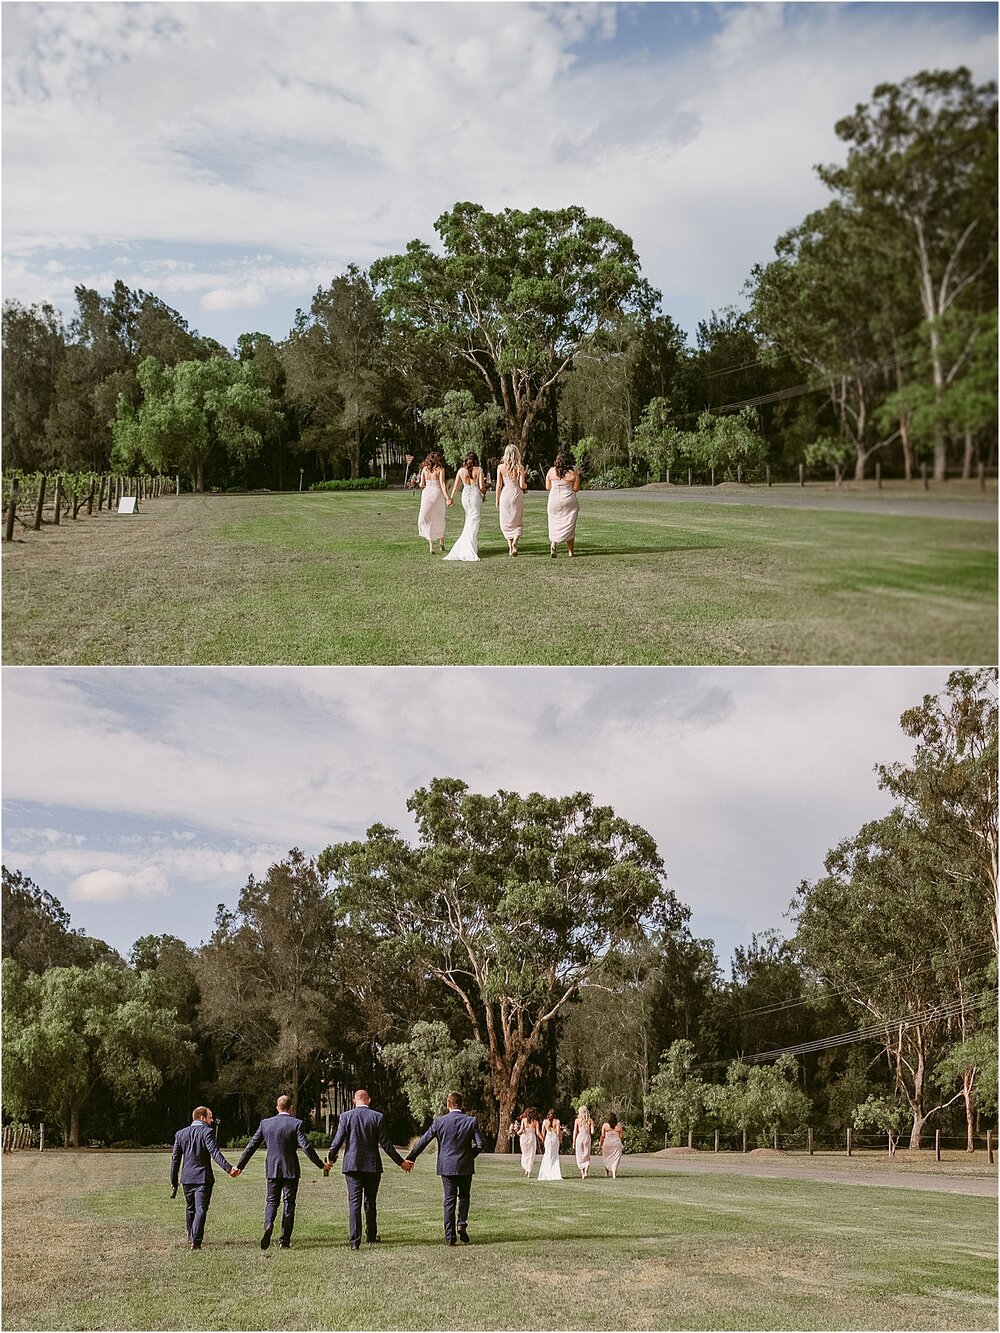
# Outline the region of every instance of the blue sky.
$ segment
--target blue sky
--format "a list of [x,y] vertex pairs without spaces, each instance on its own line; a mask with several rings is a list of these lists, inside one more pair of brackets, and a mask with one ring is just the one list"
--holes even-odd
[[124,952],[145,933],[172,933],[195,945],[209,936],[218,903],[234,907],[249,874],[260,876],[295,845],[311,856],[331,842],[360,836],[376,820],[413,835],[405,799],[435,776],[459,776],[477,791],[589,792],[653,834],[666,864],[669,886],[691,908],[694,933],[713,939],[725,966],[734,947],[769,926],[790,931],[784,914],[799,882],[820,875],[826,851],[890,808],[874,779],[874,764],[909,758],[912,744],[897,726],[900,713],[946,684],[946,668],[386,669],[372,668],[6,668],[3,673],[3,860],[61,899],[76,924]]
[[434,241],[433,220],[459,200],[473,199],[492,209],[580,204],[632,235],[648,278],[664,292],[664,307],[690,334],[710,310],[737,301],[753,263],[769,259],[776,236],[826,199],[812,167],[841,155],[832,125],[883,80],[900,80],[922,68],[969,65],[980,80],[996,74],[995,4],[422,4],[275,3],[8,4],[4,6],[3,208],[5,297],[28,303],[47,299],[70,312],[77,283],[108,290],[116,277],[158,294],[199,330],[231,346],[243,330],[287,335],[297,308],[353,261],[365,266],[416,237]]

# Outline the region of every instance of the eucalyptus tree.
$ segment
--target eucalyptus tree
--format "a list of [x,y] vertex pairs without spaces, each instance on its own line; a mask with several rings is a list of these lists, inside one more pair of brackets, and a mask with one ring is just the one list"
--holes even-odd
[[911,1147],[919,1148],[924,1125],[933,1115],[966,1095],[963,1088],[934,1102],[934,1071],[956,1040],[956,1030],[971,1034],[983,1024],[986,987],[987,924],[973,897],[960,887],[969,868],[948,860],[920,824],[899,808],[883,819],[871,822],[828,854],[824,878],[800,886],[794,907],[797,928],[795,940],[805,964],[864,1015],[864,1025],[880,1043],[897,1092],[911,1108]]
[[27,973],[10,959],[3,960],[3,1097],[5,1107],[17,1117],[33,1106],[41,1107],[46,1118],[66,1125],[69,1147],[79,1147],[82,1121],[87,1114],[108,1119],[107,1101],[133,1108],[155,1096],[165,1080],[182,1071],[195,1055],[194,1045],[172,1009],[163,1005],[153,977],[103,963],[90,967],[56,967],[37,974]]
[[335,278],[327,288],[317,288],[308,312],[297,311],[294,327],[282,350],[287,396],[300,412],[303,443],[323,457],[347,459],[351,477],[360,476],[363,458],[381,404],[384,338],[383,319],[367,276],[351,264],[346,273]]
[[475,1085],[483,1083],[486,1052],[478,1040],[468,1040],[461,1047],[456,1044],[445,1022],[418,1020],[411,1027],[406,1040],[385,1045],[380,1052],[382,1062],[397,1072],[412,1116],[418,1125],[425,1124],[445,1110],[449,1092],[461,1088],[476,1091]]
[[108,944],[71,927],[71,918],[59,900],[22,873],[2,866],[2,956],[16,962],[28,972],[40,973],[54,967],[78,966],[85,967],[101,962],[121,966],[123,960]]
[[496,437],[500,414],[494,403],[482,408],[469,390],[450,390],[445,393],[441,407],[424,409],[423,419],[435,432],[438,444],[448,465],[455,470],[469,451],[476,452],[483,462]]
[[664,929],[678,928],[687,914],[663,883],[663,865],[651,836],[583,793],[557,798],[500,791],[490,797],[471,793],[464,781],[438,778],[411,795],[406,807],[415,817],[419,838],[415,846],[383,824],[372,825],[365,839],[327,847],[318,862],[354,925],[364,926],[374,948],[400,960],[417,961],[428,976],[457,999],[467,1033],[487,1051],[490,1088],[499,1106],[497,1149],[502,1149],[525,1073],[560,1017],[610,953],[653,923]]
[[[968,68],[945,71],[923,71],[897,85],[888,83],[875,87],[870,103],[859,106],[835,125],[837,136],[848,145],[847,163],[819,168],[820,178],[861,221],[873,250],[905,261],[911,298],[920,303],[933,395],[940,402],[944,397],[956,363],[945,342],[945,320],[963,322],[970,333],[975,316],[996,308],[997,126],[996,83],[976,85]],[[945,426],[939,422],[933,426],[934,475],[943,479],[947,462]]]
[[195,491],[204,491],[206,469],[214,455],[224,454],[230,460],[245,460],[256,456],[282,421],[279,405],[258,377],[253,362],[242,363],[223,356],[214,356],[206,361],[190,360],[168,367],[151,356],[141,363],[138,377],[143,399],[135,408],[123,394],[119,399],[114,424],[114,460],[118,466],[132,467],[138,459],[160,473],[178,468],[191,477]]
[[46,425],[54,403],[59,372],[66,355],[66,333],[60,314],[48,303],[26,307],[15,301],[6,301],[3,306],[2,323],[3,358],[2,435],[4,458],[6,465],[31,471],[48,467],[52,460],[46,445]]
[[411,240],[403,254],[382,257],[372,266],[371,275],[386,315],[469,366],[503,415],[507,441],[526,451],[534,424],[549,405],[550,397],[579,354],[626,312],[650,315],[659,296],[640,276],[640,266],[630,237],[600,218],[591,218],[578,205],[555,210],[507,210],[491,215],[481,205],[465,202],[439,217],[434,225],[445,251],[438,255],[425,241]]
[[836,203],[810,215],[775,243],[776,258],[765,266],[755,265],[750,281],[753,319],[772,346],[790,357],[825,396],[836,417],[841,440],[848,444],[854,457],[854,479],[863,479],[869,458],[899,438],[902,428],[879,411],[895,386],[893,372],[899,361],[899,339],[885,321],[883,307],[896,301],[896,287],[887,284],[886,268],[856,216]]
[[337,909],[313,860],[293,848],[285,860],[272,865],[262,880],[250,875],[234,911],[219,907],[212,936],[199,955],[196,974],[201,993],[200,1024],[216,1048],[221,1086],[226,1092],[242,1090],[253,1098],[266,1098],[278,1082],[287,1085],[294,1101],[325,1053],[338,1049],[339,938]]

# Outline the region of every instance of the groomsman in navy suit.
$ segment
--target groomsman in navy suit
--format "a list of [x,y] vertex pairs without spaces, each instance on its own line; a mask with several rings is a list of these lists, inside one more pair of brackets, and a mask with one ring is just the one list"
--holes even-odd
[[317,1167],[325,1171],[324,1164],[306,1138],[302,1121],[294,1116],[291,1097],[283,1095],[278,1097],[276,1104],[277,1114],[261,1121],[257,1130],[248,1143],[237,1165],[238,1172],[242,1170],[259,1147],[266,1145],[266,1197],[263,1234],[260,1243],[261,1249],[268,1250],[280,1200],[282,1204],[282,1221],[279,1248],[289,1248],[294,1225],[296,1198],[300,1175],[298,1152],[299,1147]]
[[201,1250],[207,1215],[214,1186],[213,1159],[231,1176],[236,1177],[240,1172],[227,1161],[216,1143],[213,1112],[208,1107],[196,1107],[192,1114],[192,1123],[175,1134],[170,1170],[171,1198],[176,1196],[179,1181],[184,1192],[186,1207],[186,1227],[191,1250]]
[[476,1118],[464,1112],[462,1095],[454,1091],[448,1097],[446,1114],[438,1117],[408,1153],[403,1168],[411,1170],[414,1161],[433,1139],[437,1139],[437,1173],[442,1179],[444,1195],[444,1227],[446,1243],[450,1246],[456,1245],[456,1236],[464,1244],[469,1244],[468,1223],[471,1188],[475,1156],[484,1149]]
[[366,1240],[371,1244],[380,1242],[377,1223],[377,1195],[383,1169],[380,1148],[398,1165],[405,1168],[405,1162],[387,1136],[382,1113],[371,1110],[369,1093],[360,1088],[354,1095],[354,1107],[341,1115],[328,1151],[328,1162],[334,1164],[342,1147],[345,1153],[342,1168],[348,1192],[350,1249],[360,1250],[362,1229],[362,1203],[364,1210]]

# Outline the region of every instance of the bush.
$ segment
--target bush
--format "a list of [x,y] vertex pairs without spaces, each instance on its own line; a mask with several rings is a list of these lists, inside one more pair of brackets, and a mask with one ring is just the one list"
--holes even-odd
[[388,482],[379,477],[330,480],[313,483],[309,489],[314,492],[333,491],[379,490],[387,488]]
[[110,1150],[131,1149],[137,1149],[142,1146],[137,1141],[129,1139],[113,1141],[110,1145]]
[[624,1130],[624,1152],[629,1153],[645,1153],[659,1151],[663,1146],[663,1135],[653,1130],[646,1130],[641,1126],[625,1125]]
[[615,489],[630,488],[639,484],[636,478],[628,468],[623,466],[612,466],[588,479],[588,489]]
[[320,1130],[307,1131],[306,1138],[310,1145],[315,1148],[326,1148],[330,1142],[331,1136]]

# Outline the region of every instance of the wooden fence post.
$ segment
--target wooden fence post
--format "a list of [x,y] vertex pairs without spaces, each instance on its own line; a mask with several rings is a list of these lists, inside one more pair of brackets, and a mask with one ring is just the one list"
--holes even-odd
[[849,1127],[846,1132],[847,1144],[847,1156],[851,1158],[852,1152],[852,1129]]
[[799,465],[799,481],[800,487],[804,487],[805,482],[804,477],[804,464],[800,463]]
[[719,1151],[719,1145],[720,1131],[716,1127],[714,1137],[714,1150],[717,1154]]
[[87,504],[87,510],[88,516],[92,515],[95,492],[95,478],[92,474],[91,478]]
[[61,473],[57,473],[55,485],[54,506],[54,522],[57,527],[60,523],[60,516],[62,497],[62,484]]
[[44,1122],[40,1122],[39,1129],[39,1152],[44,1151],[45,1145],[45,1126]]
[[766,478],[767,486],[771,488],[772,484],[771,471],[770,464],[766,464]]
[[778,1134],[776,1129],[773,1134],[773,1147],[776,1152],[778,1149]]
[[689,1149],[693,1148],[693,1131],[689,1129],[688,1136],[688,1140],[687,1145]]
[[747,1144],[747,1131],[744,1127],[742,1134],[743,1154],[747,1153],[748,1149]]
[[4,542],[11,542],[13,537],[13,531],[16,518],[17,501],[19,486],[19,478],[12,478],[11,494],[7,510],[4,533]]
[[43,473],[41,476],[36,504],[33,527],[35,531],[39,531],[41,527],[46,485],[46,474]]
[[711,485],[714,489],[715,483],[715,469],[713,466],[710,470],[711,476]]
[[807,1142],[808,1152],[810,1156],[814,1154],[813,1131],[810,1126],[807,1130]]
[[988,1163],[992,1165],[994,1161],[994,1152],[992,1140],[992,1131],[987,1130],[986,1141],[987,1139],[987,1149]]
[[666,470],[666,484],[669,485],[670,483],[670,470],[668,467]]
[[941,1161],[941,1132],[939,1128],[935,1132],[935,1155],[937,1163]]
[[881,463],[877,462],[875,467],[876,475],[876,485],[877,489],[882,489]]
[[688,472],[688,484],[690,488],[692,481],[692,471],[689,467]]
[[175,497],[179,497],[180,490],[179,485],[179,474],[176,474],[175,479]]

